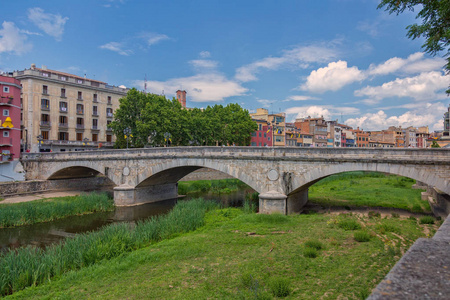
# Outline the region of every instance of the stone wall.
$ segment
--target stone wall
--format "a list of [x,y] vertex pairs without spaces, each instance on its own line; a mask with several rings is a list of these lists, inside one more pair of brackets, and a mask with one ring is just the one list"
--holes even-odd
[[107,177],[101,176],[96,177],[61,180],[50,180],[28,181],[16,182],[0,183],[0,197],[4,197],[24,194],[35,193],[50,191],[79,190],[85,191],[98,190],[111,190],[115,186]]
[[181,181],[186,181],[207,180],[213,180],[228,179],[235,178],[227,174],[213,169],[205,168],[201,168],[187,175],[180,180]]

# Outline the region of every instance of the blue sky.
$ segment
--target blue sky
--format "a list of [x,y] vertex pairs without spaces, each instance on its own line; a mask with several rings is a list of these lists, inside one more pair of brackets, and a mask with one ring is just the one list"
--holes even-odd
[[172,97],[177,89],[187,90],[187,106],[192,107],[206,107],[207,105],[237,103],[252,112],[262,106],[273,112],[286,112],[288,121],[293,121],[296,117],[323,116],[327,119],[337,119],[351,126],[371,130],[384,129],[391,125],[416,126],[428,125],[431,130],[442,130],[444,113],[450,102],[444,91],[450,82],[443,70],[445,62],[440,56],[432,57],[421,52],[422,40],[411,40],[406,37],[406,26],[416,22],[414,13],[406,12],[398,17],[377,9],[378,1],[370,0],[289,1],[241,0],[216,1],[212,0],[193,1],[83,0],[75,1],[2,1],[0,8],[2,12],[0,27],[0,71],[22,70],[34,63],[39,67],[45,65],[49,68],[103,81],[113,85],[123,85],[144,90],[144,77],[147,76],[147,91]]

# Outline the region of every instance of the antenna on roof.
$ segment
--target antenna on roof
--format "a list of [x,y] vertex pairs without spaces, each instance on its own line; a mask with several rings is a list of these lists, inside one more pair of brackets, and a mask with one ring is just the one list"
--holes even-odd
[[145,73],[144,86],[144,93],[147,94],[147,77]]

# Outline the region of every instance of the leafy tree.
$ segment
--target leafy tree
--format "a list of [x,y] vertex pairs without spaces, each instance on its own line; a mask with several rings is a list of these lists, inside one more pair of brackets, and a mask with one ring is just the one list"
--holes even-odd
[[439,144],[438,145],[437,141],[433,140],[431,146],[431,148],[441,148]]
[[[394,13],[398,14],[403,13],[406,9],[412,11],[417,7],[421,8],[416,17],[418,19],[422,19],[422,24],[414,24],[407,26],[408,32],[407,37],[414,39],[424,37],[426,40],[422,47],[428,53],[434,56],[439,52],[446,51],[443,57],[447,57],[447,63],[445,67],[448,75],[450,71],[450,0],[424,0],[420,1],[416,0],[382,0],[378,7],[379,8],[387,7],[384,9],[391,14]],[[450,87],[446,92],[450,95]]]

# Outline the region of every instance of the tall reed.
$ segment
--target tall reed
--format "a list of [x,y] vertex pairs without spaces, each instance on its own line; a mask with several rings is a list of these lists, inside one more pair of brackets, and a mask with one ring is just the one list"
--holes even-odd
[[38,200],[30,202],[11,204],[0,204],[0,228],[27,225],[42,222],[47,222],[73,215],[78,215],[95,212],[114,210],[114,203],[112,198],[106,193],[90,193],[78,196],[62,197],[49,200]]
[[125,223],[114,224],[106,226],[96,232],[77,235],[73,238],[69,238],[65,242],[51,246],[44,250],[32,247],[22,248],[0,255],[0,295],[10,294],[30,286],[50,281],[53,276],[57,276],[67,272],[91,265],[103,260],[117,257],[124,253],[143,247],[151,243],[175,236],[196,229],[204,224],[204,217],[206,212],[217,207],[216,202],[200,199],[195,199],[188,201],[180,201],[168,215],[155,217],[139,222],[135,226]]

